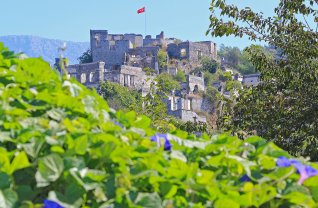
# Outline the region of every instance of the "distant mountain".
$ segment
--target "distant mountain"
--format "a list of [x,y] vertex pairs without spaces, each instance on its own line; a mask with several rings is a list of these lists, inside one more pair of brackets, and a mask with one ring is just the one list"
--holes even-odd
[[73,42],[69,41],[57,40],[50,39],[33,36],[15,35],[11,36],[0,36],[0,42],[3,42],[9,49],[17,53],[24,52],[27,56],[32,57],[41,57],[45,60],[54,65],[55,58],[59,57],[58,48],[62,46],[66,41],[66,49],[63,56],[69,59],[69,64],[74,64],[78,63],[77,58],[82,55],[83,52],[90,48],[89,42]]

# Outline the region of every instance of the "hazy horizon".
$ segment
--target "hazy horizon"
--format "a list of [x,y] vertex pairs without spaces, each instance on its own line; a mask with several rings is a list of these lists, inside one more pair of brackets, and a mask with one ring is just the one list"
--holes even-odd
[[[166,37],[173,37],[185,40],[194,41],[209,40],[221,44],[243,48],[251,44],[251,42],[245,38],[241,39],[233,37],[219,38],[204,35],[210,25],[209,18],[210,13],[209,8],[211,0],[203,0],[199,3],[196,1],[186,1],[178,0],[170,1],[166,0],[158,1],[140,0],[136,1],[116,0],[111,0],[107,1],[97,0],[91,2],[80,0],[71,0],[67,1],[57,0],[53,2],[45,2],[38,0],[20,1],[18,8],[16,2],[0,0],[2,7],[2,14],[10,19],[10,25],[7,19],[2,21],[3,27],[0,36],[13,35],[27,35],[36,36],[49,39],[63,40],[77,42],[89,42],[89,29],[95,29],[108,30],[110,34],[133,33],[137,33],[145,36],[145,15],[147,15],[147,33],[154,36],[164,30]],[[270,16],[277,1],[269,0],[265,2],[257,2],[250,0],[243,0],[236,3],[241,7],[249,6],[258,11],[267,11]],[[144,6],[146,7],[146,14],[137,14],[136,10]]]

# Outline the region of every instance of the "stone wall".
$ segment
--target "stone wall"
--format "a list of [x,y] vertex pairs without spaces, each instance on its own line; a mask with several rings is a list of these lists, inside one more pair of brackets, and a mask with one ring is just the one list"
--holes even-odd
[[104,61],[105,61],[106,54],[106,50],[107,52],[109,48],[109,43],[107,39],[108,37],[108,31],[106,30],[91,30],[90,33],[90,38],[91,50],[93,61],[93,62]]
[[106,63],[106,68],[111,68],[115,65],[121,65],[125,64],[126,55],[129,50],[133,48],[143,47],[143,39],[142,35],[134,34],[124,34],[126,35],[118,34],[108,34],[108,30],[90,30],[91,42],[91,47],[93,62],[102,61]]
[[213,111],[213,107],[211,103],[207,99],[200,97],[193,97],[188,99],[192,100],[191,101],[191,109],[196,112],[211,112]]
[[143,47],[143,36],[139,34],[135,35],[137,34],[124,34],[124,38],[125,40],[129,40],[133,45],[134,48],[141,47]]
[[198,114],[194,112],[195,110],[193,107],[197,108],[198,113],[201,109],[202,108],[197,105],[203,105],[203,101],[202,100],[197,103],[193,103],[191,99],[186,99],[179,97],[177,97],[171,96],[163,100],[167,105],[167,112],[168,114],[180,119],[185,122],[189,121],[194,122],[194,121],[201,122],[206,122],[206,118],[198,115]]
[[217,44],[210,41],[201,41],[196,43],[205,45],[208,49],[210,56],[208,56],[214,59],[217,60]]
[[177,59],[185,59],[189,61],[191,63],[198,63],[201,57],[208,57],[212,59],[216,59],[217,57],[217,53],[216,44],[210,41],[198,42],[192,42],[186,41],[188,42],[183,42],[178,44],[172,43],[168,45],[167,51],[170,58]]
[[168,114],[182,120],[182,121],[187,122],[187,121],[194,122],[206,122],[206,118],[201,116],[200,116],[194,112],[189,110],[183,110],[179,109],[181,110],[169,111],[168,110]]
[[126,65],[122,65],[110,70],[106,70],[105,75],[105,80],[112,82],[114,82],[126,87],[133,88],[138,90],[142,90],[145,92],[150,92],[149,88],[153,78],[152,76],[147,76],[140,67],[135,67]]
[[203,75],[202,77],[200,77],[193,75],[187,75],[187,80],[189,93],[193,93],[201,91],[205,91],[205,87]]
[[248,87],[253,86],[257,86],[260,82],[260,74],[250,74],[252,75],[247,75],[243,76],[242,83],[244,86]]
[[157,57],[158,52],[160,49],[160,47],[156,46],[152,46],[150,47],[146,47],[130,49],[126,55],[127,55],[126,61],[127,65],[144,68],[149,67],[155,69],[158,73],[158,55]]
[[95,62],[93,63],[83,64],[71,65],[67,67],[67,71],[68,71],[70,77],[74,77],[75,78],[84,85],[91,88],[97,88],[100,82],[103,82],[104,80],[105,63],[103,62]]
[[165,43],[164,32],[161,32],[160,34],[155,37],[157,38],[152,38],[152,36],[151,35],[147,35],[143,41],[143,45],[144,47],[155,46],[161,46],[165,45]]
[[190,46],[190,42],[186,41],[188,42],[184,42],[177,44],[173,43],[168,45],[167,51],[169,56],[169,58],[176,59],[189,59]]
[[172,74],[170,75],[175,76],[178,72],[178,68],[174,67],[171,67],[167,68],[167,70],[168,74]]

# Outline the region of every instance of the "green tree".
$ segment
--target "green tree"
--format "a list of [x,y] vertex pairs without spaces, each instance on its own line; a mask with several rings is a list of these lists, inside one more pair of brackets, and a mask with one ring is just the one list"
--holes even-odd
[[179,69],[177,73],[173,78],[173,79],[179,82],[185,82],[186,80],[186,76],[184,72],[180,70]]
[[180,89],[180,83],[178,81],[174,80],[172,76],[170,74],[166,73],[162,73],[156,77],[155,82],[157,83],[156,86],[157,92],[159,92],[165,94],[170,94],[173,90],[177,90]]
[[215,73],[218,67],[218,63],[214,60],[207,57],[202,57],[200,61],[202,66],[202,68],[201,66],[202,71],[206,72]]
[[252,63],[249,60],[249,53],[244,50],[239,59],[239,62],[237,66],[238,71],[242,74],[245,75],[256,73],[256,70]]
[[237,47],[225,47],[223,44],[221,48],[220,46],[220,50],[218,56],[226,62],[230,67],[237,68],[237,66],[239,62],[241,56],[241,52],[239,48]]
[[161,70],[166,68],[167,64],[167,52],[161,49],[158,51],[158,53],[157,58],[158,56],[158,61],[159,67]]
[[155,69],[148,67],[144,68],[143,67],[143,71],[147,74],[145,75],[155,75],[156,72]]
[[215,87],[211,86],[208,86],[206,90],[206,92],[205,96],[208,100],[211,105],[212,108],[216,108],[217,105],[219,100],[219,96],[220,96],[218,91]]
[[133,90],[116,83],[106,81],[100,85],[98,91],[100,95],[104,98],[113,109],[118,110],[128,111],[132,110],[139,111],[137,110],[141,108],[141,101],[140,103],[141,96],[139,93]]
[[[226,65],[237,70],[242,74],[244,75],[251,74],[256,72],[255,68],[251,62],[249,60],[249,53],[244,50],[242,52],[239,48],[235,47],[226,47],[223,45],[221,45],[218,55],[223,61]],[[261,46],[258,47],[262,48]]]
[[[281,56],[277,57],[267,51],[261,50],[257,46],[252,46],[246,49],[252,64],[261,74],[261,83],[257,88],[246,90],[242,92],[233,111],[227,113],[227,118],[230,118],[227,127],[237,133],[243,132],[247,134],[256,133],[277,144],[295,155],[310,156],[312,160],[318,160],[318,109],[317,105],[318,95],[318,81],[317,77],[318,71],[318,32],[307,23],[312,20],[317,24],[318,18],[316,9],[318,5],[317,1],[309,0],[289,1],[281,0],[275,10],[274,17],[265,17],[260,13],[256,13],[249,8],[239,9],[236,5],[227,4],[227,0],[213,0],[211,6],[212,13],[210,18],[211,24],[208,32],[215,36],[234,35],[238,37],[246,36],[251,40],[264,41],[276,49],[281,50]],[[216,14],[222,13],[221,18]]]
[[78,60],[80,64],[91,63],[93,62],[91,51],[91,50],[88,49],[88,50],[81,55],[78,59]]
[[164,96],[161,94],[153,90],[153,91],[145,96],[142,100],[143,100],[142,109],[140,113],[149,117],[152,121],[152,127],[156,129],[161,132],[168,132],[170,131],[172,127],[170,124],[170,116],[167,115],[167,106],[165,102],[163,102]]

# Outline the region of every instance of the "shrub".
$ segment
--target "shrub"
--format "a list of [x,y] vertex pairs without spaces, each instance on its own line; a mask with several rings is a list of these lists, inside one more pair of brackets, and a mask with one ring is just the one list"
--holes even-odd
[[179,82],[186,82],[186,76],[184,72],[180,70],[178,70],[178,71],[174,77],[173,76],[174,80],[175,80]]
[[[41,207],[43,203],[68,207],[226,207],[257,207],[262,205],[270,207],[289,207],[297,204],[306,207],[317,206],[318,176],[313,176],[314,170],[308,166],[318,169],[318,164],[306,162],[303,158],[298,162],[287,160],[290,156],[272,143],[255,136],[244,141],[226,135],[210,138],[205,135],[200,139],[176,129],[165,135],[158,134],[149,127],[150,119],[144,116],[136,117],[135,112],[110,112],[106,102],[94,91],[89,90],[74,80],[69,80],[60,76],[50,68],[49,64],[40,59],[29,58],[24,60],[0,46],[0,166],[0,207]],[[303,167],[301,178],[297,172],[298,167]],[[305,172],[309,178],[305,180]],[[287,157],[278,159],[281,155]]]

